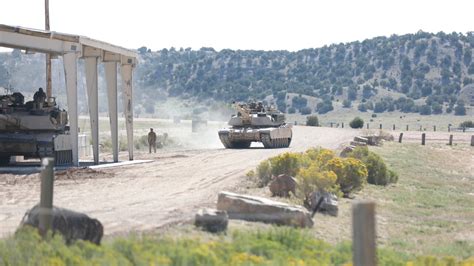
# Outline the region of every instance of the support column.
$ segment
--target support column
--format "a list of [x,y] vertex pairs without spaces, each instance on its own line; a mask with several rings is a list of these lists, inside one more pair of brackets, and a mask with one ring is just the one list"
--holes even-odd
[[132,76],[133,66],[130,64],[122,64],[121,68],[122,80],[123,94],[124,112],[126,125],[127,137],[129,157],[129,160],[133,160],[133,116],[132,81]]
[[104,64],[105,68],[106,80],[108,95],[108,105],[110,126],[112,143],[113,157],[114,162],[118,162],[118,154],[119,150],[118,141],[118,118],[117,95],[117,62],[105,62]]
[[67,96],[68,110],[70,126],[70,132],[72,147],[72,162],[74,166],[79,166],[78,147],[78,122],[77,99],[77,58],[75,53],[67,53],[63,55],[66,87],[67,91]]
[[99,136],[98,97],[98,78],[97,61],[97,57],[85,57],[85,66],[86,80],[88,99],[91,129],[91,134],[93,146],[93,150],[94,164],[99,164]]

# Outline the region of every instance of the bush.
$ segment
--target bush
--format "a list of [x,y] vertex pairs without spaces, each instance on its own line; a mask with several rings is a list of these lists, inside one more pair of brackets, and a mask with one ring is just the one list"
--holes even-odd
[[349,196],[350,192],[361,190],[363,186],[367,181],[368,172],[366,167],[360,160],[353,158],[341,158],[337,157],[330,160],[327,164],[327,168],[337,174],[337,184],[339,185],[341,192],[343,192],[345,196]]
[[465,121],[461,123],[459,127],[464,128],[474,128],[474,122],[472,121]]
[[312,148],[307,150],[304,154],[303,159],[303,165],[309,166],[308,165],[312,162],[310,161],[315,161],[319,162],[321,166],[323,166],[327,164],[330,160],[336,157],[335,153],[331,150],[320,148]]
[[319,124],[319,120],[317,116],[315,115],[310,115],[312,116],[307,116],[306,119],[306,126],[320,126]]
[[374,153],[369,153],[369,154],[364,160],[364,162],[368,170],[368,177],[367,179],[368,183],[376,185],[387,185],[390,181],[390,176],[387,168],[386,165],[383,160],[380,156]]
[[310,107],[304,107],[299,110],[302,115],[307,115],[312,113],[312,111]]
[[342,104],[343,104],[343,108],[350,108],[352,104],[352,102],[350,101],[351,100],[345,99]]
[[270,181],[272,177],[271,168],[269,160],[264,160],[258,165],[256,169],[258,180],[258,185],[259,187],[263,187],[267,185]]
[[289,109],[288,107],[288,112],[289,114],[293,114],[296,113],[296,109],[294,107],[290,107]]
[[[305,192],[313,192],[318,190],[322,190],[335,193],[337,196],[341,190],[345,196],[347,196],[354,191],[360,190],[367,181],[367,170],[364,164],[359,160],[352,158],[343,158],[337,157],[333,151],[325,149],[318,149],[314,148],[306,151],[303,155],[301,161],[301,169],[298,174],[297,177],[300,186],[299,190],[303,200],[308,200]],[[328,182],[331,176],[329,173],[334,173],[336,177],[335,183]],[[323,175],[318,175],[314,173],[317,169]],[[305,188],[308,184],[311,188]]]
[[387,185],[390,183],[394,183],[398,181],[398,175],[394,172],[388,169],[385,163],[382,158],[378,155],[374,153],[369,151],[367,147],[360,146],[355,148],[354,151],[349,154],[349,156],[360,160],[365,164],[368,173],[367,178],[367,182],[371,184],[378,185]]
[[270,158],[271,169],[271,173],[275,176],[277,176],[281,174],[287,174],[285,175],[295,176],[299,170],[301,158],[301,155],[296,153],[291,153],[287,152],[274,157]]
[[316,191],[321,190],[338,194],[339,188],[337,185],[337,175],[332,171],[321,171],[320,164],[316,161],[314,161],[306,168],[301,169],[296,177],[297,181],[297,196],[305,202],[310,202],[311,194]]
[[361,103],[358,105],[358,110],[361,112],[367,112],[367,106],[365,104]]
[[466,115],[466,109],[464,105],[465,104],[462,104],[458,103],[454,109],[455,115],[457,116],[461,116]]
[[351,124],[349,124],[351,128],[362,128],[364,124],[364,122],[360,117],[356,117],[349,123]]

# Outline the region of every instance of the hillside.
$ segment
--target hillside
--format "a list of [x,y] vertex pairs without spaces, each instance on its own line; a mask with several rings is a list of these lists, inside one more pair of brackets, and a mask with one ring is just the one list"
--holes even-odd
[[[340,101],[346,107],[357,108],[361,111],[372,110],[376,112],[399,110],[403,112],[417,112],[424,114],[455,113],[461,115],[465,113],[464,104],[460,96],[464,86],[474,82],[474,63],[472,63],[472,53],[474,46],[474,34],[442,33],[433,34],[420,31],[415,34],[376,38],[343,44],[334,44],[315,49],[307,49],[295,52],[281,51],[224,50],[216,51],[212,48],[202,48],[198,50],[171,48],[153,52],[145,47],[138,48],[140,59],[135,78],[136,87],[135,100],[138,107],[152,113],[158,101],[171,97],[198,100],[212,100],[227,102],[235,100],[262,99],[275,102],[280,109],[290,112],[314,112],[325,113],[333,110],[332,101]],[[17,85],[19,78],[8,73],[24,73],[17,70],[21,67],[29,69],[34,64],[29,56],[12,53],[0,55],[0,86],[10,83],[14,87],[23,87]],[[44,66],[36,55],[39,72]],[[316,107],[311,103],[307,108],[308,100],[314,102],[314,96],[317,100]],[[26,73],[34,79],[41,75],[33,75],[28,69]],[[22,59],[20,63],[10,60],[14,57]],[[43,79],[36,82],[41,84]]]

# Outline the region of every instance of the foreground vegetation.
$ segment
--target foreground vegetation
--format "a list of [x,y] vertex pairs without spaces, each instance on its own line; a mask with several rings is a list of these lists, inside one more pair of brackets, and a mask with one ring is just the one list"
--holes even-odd
[[[172,238],[168,236],[150,236],[119,238],[107,242],[100,246],[86,242],[79,241],[67,247],[59,236],[53,237],[46,241],[42,241],[36,230],[30,229],[22,230],[12,237],[0,241],[0,265],[7,265],[350,265],[351,259],[351,247],[349,243],[344,243],[334,246],[311,237],[307,231],[281,227],[260,231],[233,231],[225,235],[201,237],[188,237]],[[430,257],[423,257],[408,259],[405,254],[379,249],[378,254],[379,265],[474,265],[474,260],[459,261],[449,257],[441,259]]]
[[247,174],[250,176],[256,176],[258,180],[259,186],[263,187],[267,185],[273,177],[283,174],[295,177],[298,183],[296,193],[296,197],[302,200],[305,206],[314,206],[311,202],[312,194],[317,191],[324,191],[347,197],[352,193],[356,192],[362,189],[366,183],[378,185],[386,185],[397,182],[398,176],[394,171],[388,169],[382,158],[373,152],[369,151],[367,147],[356,147],[354,151],[348,154],[349,158],[342,158],[338,156],[331,150],[319,148],[312,148],[303,153],[291,153],[287,152],[263,161],[257,166],[256,171],[252,171]]

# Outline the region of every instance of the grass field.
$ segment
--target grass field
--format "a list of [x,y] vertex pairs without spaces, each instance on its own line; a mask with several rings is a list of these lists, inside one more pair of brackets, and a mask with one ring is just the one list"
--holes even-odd
[[[378,147],[370,147],[370,150],[382,156],[388,167],[398,173],[399,179],[397,183],[385,187],[367,184],[362,191],[356,194],[354,199],[347,199],[343,198],[339,200],[339,216],[335,217],[316,214],[314,219],[315,225],[311,232],[316,238],[335,244],[351,240],[352,236],[351,227],[351,210],[353,202],[359,200],[371,200],[376,201],[378,246],[389,250],[393,250],[412,258],[421,255],[432,255],[437,257],[452,256],[459,258],[468,258],[474,256],[474,148],[465,144],[458,144],[450,147],[445,144],[429,142],[426,146],[422,146],[418,143],[409,143],[385,142],[384,146]],[[271,197],[268,188],[259,189],[250,189],[251,194]],[[291,203],[297,203],[297,198],[281,199]]]
[[382,156],[385,160],[399,175],[399,183],[385,188],[370,186],[364,189],[361,196],[374,199],[378,205],[377,210],[381,221],[378,229],[383,245],[410,254],[450,255],[463,258],[474,256],[474,148],[467,145],[448,146],[441,144],[432,144],[425,146],[414,144],[387,143],[384,147],[376,147],[371,149]]

